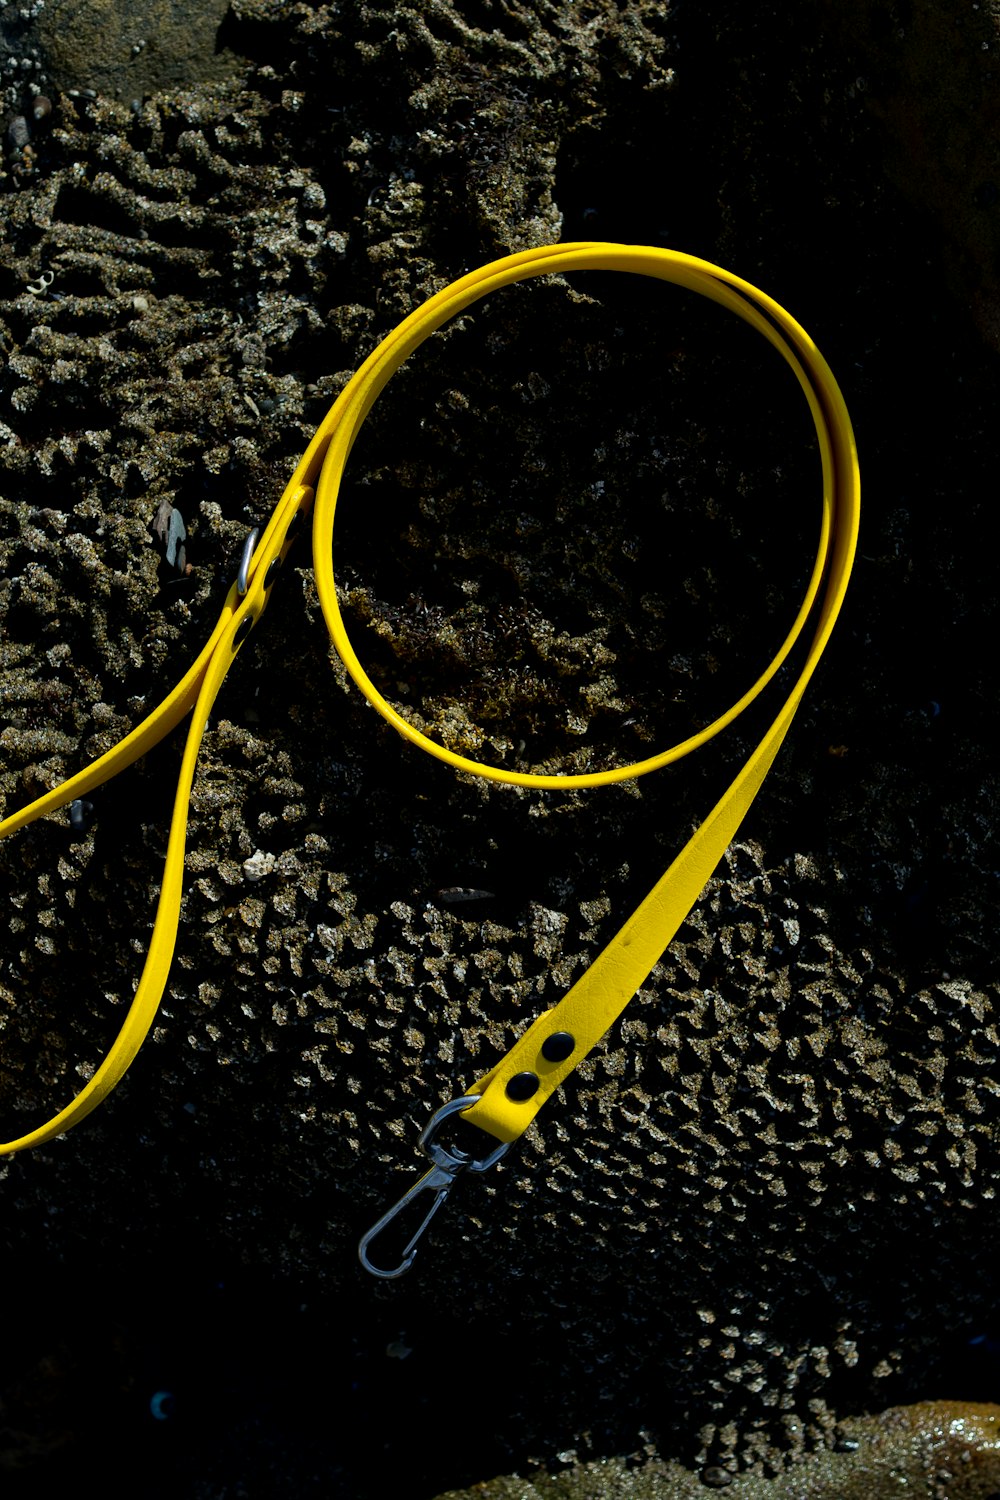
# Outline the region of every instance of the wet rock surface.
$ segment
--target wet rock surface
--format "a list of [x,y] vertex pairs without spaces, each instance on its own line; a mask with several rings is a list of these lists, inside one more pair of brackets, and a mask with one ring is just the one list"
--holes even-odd
[[179,0],[45,0],[32,0],[25,6],[6,5],[0,9],[0,67],[6,80],[31,86],[44,77],[44,87],[60,93],[74,90],[130,101],[156,90],[202,83],[242,75],[245,63],[227,47],[224,26],[228,10],[225,0],[200,0],[196,6]]
[[727,1468],[712,1467],[695,1476],[675,1465],[655,1461],[630,1465],[620,1459],[594,1463],[526,1484],[519,1478],[502,1479],[443,1496],[444,1500],[536,1500],[660,1500],[693,1500],[724,1489],[727,1500],[864,1500],[873,1495],[918,1494],[932,1500],[991,1500],[1000,1481],[1000,1407],[927,1401],[907,1408],[891,1409],[875,1418],[855,1418],[843,1424],[843,1434],[834,1448],[781,1476],[737,1475]]
[[[4,1163],[5,1251],[27,1290],[2,1371],[13,1453],[58,1473],[115,1428],[158,1493],[217,1494],[239,1474],[255,1493],[376,1494],[387,1468],[418,1449],[412,1493],[429,1495],[500,1471],[655,1452],[702,1474],[771,1473],[836,1445],[851,1414],[935,1395],[980,1402],[996,1394],[996,710],[991,559],[982,544],[996,460],[995,359],[941,276],[945,233],[900,196],[849,59],[824,44],[812,6],[781,22],[722,6],[483,5],[234,7],[221,34],[246,76],[140,96],[54,87],[30,26],[17,45],[34,65],[9,81],[0,273],[1,791],[10,812],[115,743],[175,683],[208,637],[250,527],[265,519],[316,423],[367,352],[419,300],[484,258],[562,236],[673,244],[755,279],[804,321],[840,377],[858,430],[866,489],[862,554],[842,626],[761,798],[698,908],[619,1026],[492,1177],[462,1184],[408,1282],[376,1287],[355,1268],[355,1239],[412,1180],[418,1130],[585,968],[660,874],[765,727],[763,717],[659,777],[593,794],[530,793],[458,778],[409,749],[364,706],[329,651],[304,548],[220,696],[191,803],[185,908],[168,992],[153,1035],[112,1100],[68,1138]],[[662,287],[586,274],[511,288],[436,337],[395,377],[353,452],[334,556],[348,626],[378,686],[416,722],[460,751],[524,769],[589,770],[641,757],[690,733],[736,698],[781,640],[808,574],[819,506],[808,418],[785,370],[743,327]],[[86,817],[55,816],[0,845],[4,1139],[36,1125],[81,1086],[117,1030],[141,966],[180,752],[171,741],[94,797]],[[94,1289],[102,1314],[90,1420],[53,1418],[32,1372],[48,1360],[71,1409]],[[454,1423],[446,1452],[419,1443],[445,1392]]]

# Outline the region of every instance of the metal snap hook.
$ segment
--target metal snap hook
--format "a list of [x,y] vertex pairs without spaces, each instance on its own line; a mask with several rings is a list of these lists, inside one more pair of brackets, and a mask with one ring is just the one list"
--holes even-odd
[[[467,1169],[478,1172],[484,1171],[499,1161],[509,1148],[511,1142],[502,1142],[483,1158],[476,1158],[457,1147],[445,1145],[435,1139],[441,1124],[451,1115],[468,1109],[480,1099],[479,1094],[455,1098],[436,1111],[421,1134],[420,1147],[434,1164],[376,1223],[360,1240],[358,1248],[359,1260],[366,1271],[381,1279],[395,1279],[409,1271],[415,1258],[417,1244],[454,1185],[461,1172]],[[419,1225],[405,1247],[399,1265],[386,1269],[376,1266],[369,1257],[369,1247],[390,1223],[425,1191],[433,1195],[431,1203]]]

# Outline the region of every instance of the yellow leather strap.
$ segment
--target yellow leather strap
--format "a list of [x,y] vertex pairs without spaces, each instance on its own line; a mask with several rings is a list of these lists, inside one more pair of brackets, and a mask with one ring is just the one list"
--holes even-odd
[[[680,758],[716,735],[765,690],[810,622],[812,637],[797,679],[766,734],[721,800],[634,914],[560,1004],[536,1019],[499,1065],[468,1091],[480,1097],[463,1115],[501,1142],[516,1140],[552,1092],[612,1024],[663,952],[708,880],[766,775],[827,641],[843,600],[856,545],[860,480],[850,420],[835,380],[811,339],[778,304],[740,278],[696,258],[656,248],[584,243],[547,246],[502,258],[464,277],[425,302],[383,341],[349,382],[312,440],[254,553],[245,598],[231,590],[213,635],[189,673],[156,711],[105,757],[0,825],[0,837],[90,791],[132,762],[192,712],[173,815],[162,887],[147,961],[125,1023],[109,1054],[77,1098],[43,1127],[2,1146],[0,1152],[23,1150],[67,1129],[92,1110],[122,1076],[148,1031],[166,982],[176,938],[189,798],[198,750],[214,700],[245,631],[265,607],[272,565],[287,552],[293,518],[309,507],[315,489],[313,552],[317,589],[331,636],[349,672],[366,697],[406,739],[461,771],[530,788],[594,787],[648,773]],[[374,402],[400,364],[439,326],[498,287],[533,276],[591,269],[628,272],[671,282],[712,299],[749,323],[778,350],[798,378],[816,427],[823,472],[822,514],[816,563],[801,608],[778,653],[737,703],[699,734],[642,762],[602,772],[561,776],[512,772],[461,757],[419,732],[377,692],[353,651],[340,612],[331,565],[334,519],[341,477],[355,439]]]

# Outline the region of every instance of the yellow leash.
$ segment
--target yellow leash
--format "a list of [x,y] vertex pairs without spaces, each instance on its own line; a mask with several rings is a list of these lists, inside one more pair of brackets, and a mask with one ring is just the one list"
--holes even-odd
[[[114,1087],[135,1056],[152,1022],[167,980],[177,934],[188,805],[199,747],[218,691],[238,649],[265,609],[270,588],[305,513],[313,509],[313,560],[318,593],[330,635],[350,674],[368,700],[406,739],[463,772],[521,786],[544,788],[594,787],[646,774],[687,755],[730,724],[768,686],[810,623],[813,633],[796,680],[768,730],[721,799],[635,912],[558,1005],[537,1018],[496,1067],[436,1113],[420,1138],[433,1166],[364,1237],[359,1248],[363,1265],[378,1276],[396,1277],[412,1264],[416,1242],[462,1170],[485,1171],[523,1132],[545,1101],[611,1026],[674,937],[739,827],[779,748],[832,630],[844,598],[856,546],[859,511],[859,473],[852,429],[842,395],[826,363],[808,335],[777,303],[738,277],[699,259],[663,249],[594,243],[569,243],[532,249],[494,261],[446,287],[406,318],[374,351],[343,391],[314,436],[260,540],[250,548],[207,645],[181,683],[139,727],[91,766],[0,824],[0,838],[98,787],[145,753],[191,712],[191,721],[179,778],[160,895],[148,955],[128,1016],[104,1061],[74,1100],[44,1125],[0,1147],[0,1154],[22,1150],[62,1133],[89,1113]],[[399,366],[431,333],[478,299],[515,280],[576,270],[623,271],[665,280],[712,299],[751,325],[779,351],[797,377],[813,417],[823,469],[822,521],[815,565],[797,617],[773,660],[737,703],[697,735],[647,760],[607,771],[573,775],[530,775],[481,764],[451,751],[417,731],[379,694],[355,655],[341,616],[332,569],[333,526],[341,476],[357,434],[377,398]],[[429,1190],[431,1205],[395,1267],[381,1270],[370,1260],[370,1245],[401,1210]],[[444,1123],[453,1113],[478,1126],[491,1138],[489,1152],[480,1158],[437,1139]]]

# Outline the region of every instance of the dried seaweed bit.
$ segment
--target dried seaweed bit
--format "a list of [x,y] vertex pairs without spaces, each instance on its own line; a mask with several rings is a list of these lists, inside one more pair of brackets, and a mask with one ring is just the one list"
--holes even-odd
[[182,515],[178,508],[173,505],[169,497],[164,497],[160,503],[151,525],[151,529],[161,545],[166,563],[181,573],[186,572],[186,551],[184,545],[187,534]]
[[185,571],[186,561],[186,556],[183,544],[187,534],[180,511],[175,507],[171,512],[166,541],[166,560],[169,565],[177,567],[180,572]]

